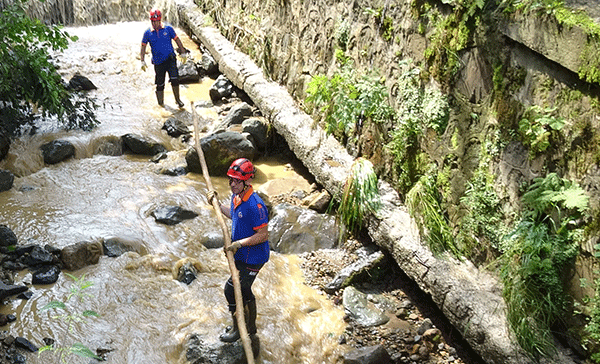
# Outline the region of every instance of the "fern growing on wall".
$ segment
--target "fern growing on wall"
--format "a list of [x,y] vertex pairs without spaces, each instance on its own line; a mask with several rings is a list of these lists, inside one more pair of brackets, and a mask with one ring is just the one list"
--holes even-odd
[[507,320],[520,346],[535,358],[553,355],[554,349],[552,327],[561,320],[568,311],[568,299],[563,287],[563,274],[578,254],[579,244],[583,231],[572,226],[571,221],[580,217],[588,208],[588,197],[576,183],[560,178],[556,173],[550,173],[545,177],[536,179],[522,198],[524,206],[522,217],[513,230],[505,239],[502,245],[503,251],[501,273],[503,284],[503,296],[507,306]]

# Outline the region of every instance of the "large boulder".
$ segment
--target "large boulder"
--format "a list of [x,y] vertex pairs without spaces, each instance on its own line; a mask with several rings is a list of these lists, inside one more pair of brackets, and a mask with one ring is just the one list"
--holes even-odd
[[[200,142],[209,173],[216,176],[224,176],[231,163],[236,159],[243,157],[252,160],[256,157],[257,152],[252,142],[248,140],[245,136],[237,132],[221,131],[202,138]],[[191,172],[202,173],[202,171],[197,152],[195,148],[190,148],[186,155],[187,169]]]
[[8,170],[4,170],[0,169],[0,192],[6,191],[11,189],[13,185],[14,179],[14,174]]
[[268,125],[266,121],[263,117],[252,117],[247,119],[242,122],[242,133],[249,133],[252,137],[255,145],[258,150],[265,150],[268,145],[269,139],[269,129]]
[[216,129],[218,130],[223,129],[227,130],[230,126],[242,124],[245,119],[253,115],[253,110],[251,106],[245,102],[241,102],[234,105],[229,111],[223,120]]
[[198,66],[192,58],[188,58],[185,63],[178,62],[179,81],[181,84],[198,83],[202,75],[199,73]]
[[65,160],[75,155],[75,148],[73,144],[67,141],[63,140],[56,140],[51,142],[44,144],[39,148],[41,148],[44,161],[47,164],[56,164]]
[[67,88],[74,91],[86,91],[98,89],[89,78],[80,74],[81,73],[75,73],[68,83]]
[[215,81],[209,90],[209,95],[213,103],[218,103],[225,99],[226,99],[234,95],[236,88],[230,80],[228,80],[226,76],[220,75]]
[[97,241],[91,242],[83,241],[64,247],[61,252],[61,260],[65,269],[70,270],[77,270],[92,264],[97,264],[101,255],[103,255],[103,248],[102,243]]
[[156,142],[139,135],[129,133],[122,136],[123,146],[128,150],[135,154],[150,156],[156,155],[160,153],[164,153],[168,150],[161,144]]
[[0,225],[0,246],[16,246],[17,244],[17,238],[13,231],[8,227],[5,225]]
[[337,244],[339,237],[339,229],[334,216],[319,214],[312,210],[286,203],[282,203],[273,208],[272,217],[269,223],[269,239],[271,247],[274,251],[286,254],[296,254],[321,249],[334,248]]

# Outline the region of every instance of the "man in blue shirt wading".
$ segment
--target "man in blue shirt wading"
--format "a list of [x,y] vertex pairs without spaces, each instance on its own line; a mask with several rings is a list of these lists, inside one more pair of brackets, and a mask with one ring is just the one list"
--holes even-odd
[[[257,333],[256,322],[257,313],[256,308],[256,300],[251,287],[260,269],[269,260],[270,250],[268,239],[268,212],[263,200],[254,192],[249,180],[255,176],[255,169],[252,163],[246,158],[241,158],[234,161],[228,169],[229,185],[232,192],[232,199],[229,207],[220,204],[221,212],[227,217],[232,219],[232,244],[226,249],[234,253],[235,265],[239,271],[241,288],[244,305],[247,310],[247,329],[249,334],[253,335]],[[236,342],[240,337],[235,313],[236,305],[233,285],[231,276],[225,285],[224,291],[233,320],[232,328],[221,335],[220,339],[225,342]],[[208,200],[211,204],[216,195],[216,191],[212,190],[207,193]]]
[[147,68],[145,61],[146,46],[149,42],[151,49],[152,57],[151,61],[154,66],[157,102],[160,106],[164,106],[164,99],[165,77],[168,72],[174,96],[179,107],[182,108],[184,105],[180,98],[179,89],[179,78],[176,57],[172,43],[173,39],[178,47],[178,52],[181,56],[187,52],[172,26],[166,24],[163,26],[161,21],[162,17],[161,11],[153,8],[150,12],[150,17],[152,28],[147,29],[144,34],[142,39],[140,56],[141,60],[141,67],[144,72]]

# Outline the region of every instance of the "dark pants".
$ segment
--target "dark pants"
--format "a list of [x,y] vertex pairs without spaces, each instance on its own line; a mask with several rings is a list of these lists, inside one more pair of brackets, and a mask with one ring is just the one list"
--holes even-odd
[[155,77],[156,91],[164,91],[165,85],[165,80],[166,74],[168,71],[170,81],[173,86],[179,86],[177,63],[176,57],[173,52],[162,64],[154,65],[155,71]]
[[[264,264],[254,265],[247,264],[239,261],[235,261],[236,268],[239,270],[241,291],[244,304],[255,301],[255,297],[251,289],[251,287],[258,273]],[[235,312],[236,306],[234,290],[232,279],[231,276],[226,283],[224,289],[225,296],[227,300],[230,312]]]

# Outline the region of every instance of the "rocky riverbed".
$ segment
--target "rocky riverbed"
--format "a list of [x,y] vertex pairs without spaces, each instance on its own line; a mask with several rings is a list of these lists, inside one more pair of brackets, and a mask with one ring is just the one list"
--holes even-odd
[[[350,315],[346,315],[347,327],[344,334],[340,338],[340,343],[358,349],[373,350],[377,347],[384,348],[393,363],[418,363],[429,364],[452,363],[456,364],[469,363],[483,363],[462,341],[459,334],[431,305],[430,298],[416,288],[415,284],[392,263],[387,263],[385,267],[377,267],[351,286],[366,294],[370,303],[379,308],[389,317],[389,321],[383,325],[367,327],[360,324]],[[325,288],[343,268],[359,259],[357,254],[364,245],[356,240],[347,240],[340,249],[326,249],[300,254],[301,266],[306,280],[306,284],[320,291],[336,304],[342,305],[344,300],[343,295],[344,289],[340,289],[333,293],[326,293]]]

